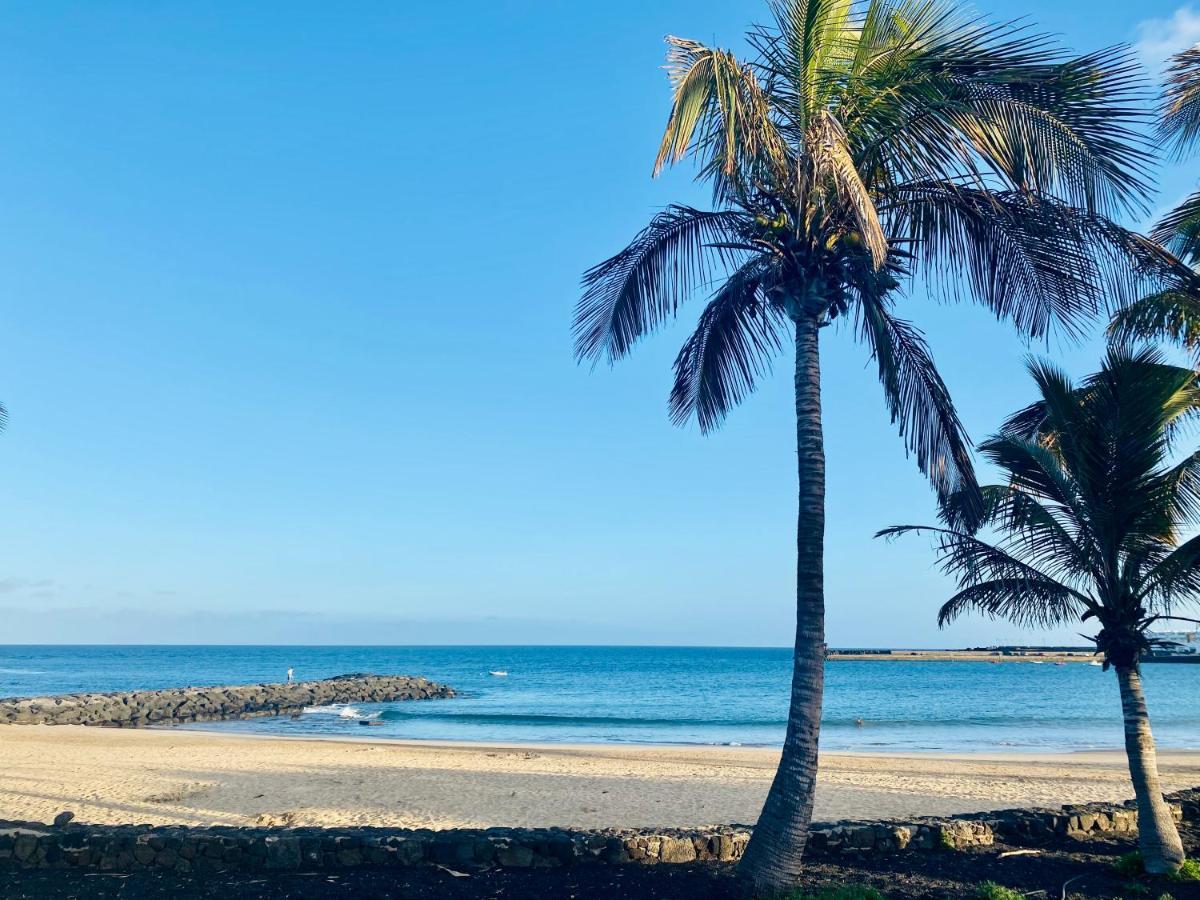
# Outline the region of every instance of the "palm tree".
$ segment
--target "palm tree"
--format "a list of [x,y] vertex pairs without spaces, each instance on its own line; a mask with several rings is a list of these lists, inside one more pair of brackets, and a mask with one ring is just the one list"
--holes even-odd
[[713,287],[695,330],[678,353],[669,405],[675,422],[696,418],[702,431],[714,429],[767,371],[774,353],[793,347],[798,460],[797,619],[790,709],[781,762],[740,870],[750,889],[766,894],[790,889],[798,881],[813,803],[825,651],[823,578],[824,464],[818,335],[835,319],[867,347],[877,366],[887,409],[918,464],[943,496],[977,497],[960,505],[965,525],[982,512],[964,431],[920,331],[896,312],[902,282],[916,276],[952,300],[964,281],[972,296],[1027,336],[1043,336],[1054,326],[1071,335],[1111,297],[1131,301],[1164,262],[1157,246],[1114,225],[1107,215],[1139,205],[1145,195],[1149,150],[1136,136],[1140,90],[1136,67],[1120,48],[1071,59],[1046,37],[972,18],[936,0],[777,0],[770,6],[774,23],[749,32],[752,60],[681,38],[668,38],[672,105],[654,170],[692,156],[714,195],[712,211],[674,204],[655,216],[626,249],[587,271],[574,325],[577,357],[595,363],[623,358],[637,340],[672,318],[687,298]]
[[[1172,452],[1181,421],[1200,412],[1200,379],[1194,370],[1167,365],[1156,350],[1128,351],[1111,349],[1100,372],[1075,387],[1061,371],[1042,361],[1029,365],[1042,399],[1012,417],[979,449],[1003,475],[1004,483],[981,488],[986,507],[983,521],[1000,535],[990,544],[968,529],[897,526],[879,533],[933,532],[944,571],[956,579],[959,590],[939,609],[939,626],[972,611],[1025,626],[1058,626],[1095,619],[1100,629],[1093,639],[1106,667],[1115,669],[1121,698],[1128,763],[1138,805],[1139,843],[1148,872],[1174,872],[1185,859],[1180,837],[1160,787],[1152,735],[1139,670],[1139,660],[1157,641],[1147,631],[1157,622],[1171,618],[1180,605],[1195,603],[1200,586],[1200,536],[1181,541],[1181,532],[1200,523],[1200,450],[1175,463]],[[948,499],[951,520],[956,499]]]

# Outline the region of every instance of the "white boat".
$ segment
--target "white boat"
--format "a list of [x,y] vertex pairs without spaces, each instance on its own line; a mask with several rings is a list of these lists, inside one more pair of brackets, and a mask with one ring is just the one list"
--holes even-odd
[[1098,667],[1102,666],[1102,662],[1098,660],[1093,660],[1089,662],[1089,665]]
[[505,670],[489,670],[489,675],[496,677],[506,677],[509,673]]

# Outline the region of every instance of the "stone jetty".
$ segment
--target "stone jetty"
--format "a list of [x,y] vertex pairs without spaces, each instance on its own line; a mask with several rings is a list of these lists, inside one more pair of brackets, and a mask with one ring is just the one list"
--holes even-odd
[[82,693],[44,697],[0,699],[0,724],[90,725],[116,727],[136,727],[270,716],[300,712],[305,707],[344,703],[450,698],[456,695],[452,688],[418,677],[395,675],[349,674],[326,679],[291,683],[265,683],[245,685],[169,689],[106,693]]

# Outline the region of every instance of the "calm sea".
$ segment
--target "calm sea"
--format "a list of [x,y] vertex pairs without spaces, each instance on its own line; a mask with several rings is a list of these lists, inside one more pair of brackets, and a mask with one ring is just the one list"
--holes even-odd
[[[463,696],[454,700],[318,708],[295,720],[286,717],[204,725],[209,729],[268,734],[511,742],[632,742],[716,745],[778,745],[783,737],[791,655],[784,649],[576,647],[360,647],[0,646],[0,697],[91,690],[117,690],[282,680],[289,665],[301,680],[354,672],[419,674],[454,686]],[[1120,709],[1114,675],[1086,665],[847,661],[829,663],[822,744],[830,750],[1064,750],[1121,746]],[[1156,737],[1162,747],[1200,748],[1200,665],[1145,665],[1146,688]],[[360,728],[362,718],[378,718],[382,727]]]

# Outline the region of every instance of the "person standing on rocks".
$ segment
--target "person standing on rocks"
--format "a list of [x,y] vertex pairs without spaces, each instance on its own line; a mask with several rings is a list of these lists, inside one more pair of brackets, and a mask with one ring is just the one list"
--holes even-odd
[[287,668],[287,683],[289,684],[293,683],[293,675],[294,671],[292,667]]

